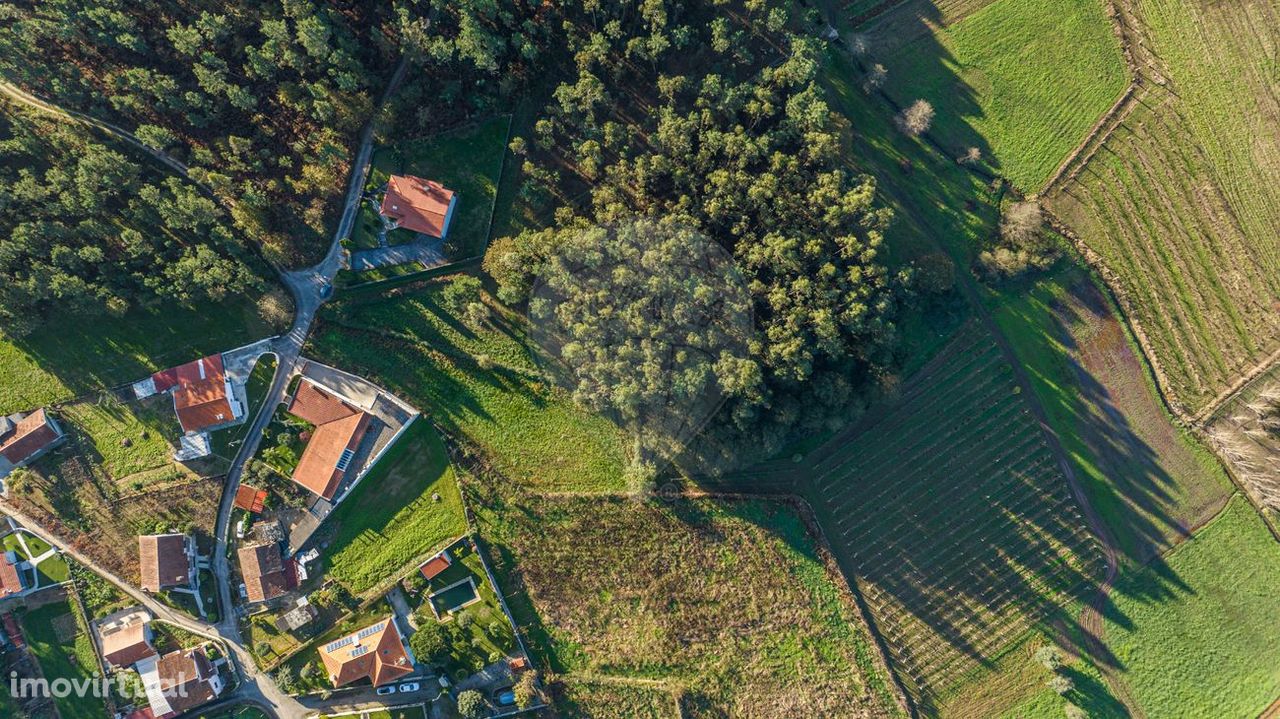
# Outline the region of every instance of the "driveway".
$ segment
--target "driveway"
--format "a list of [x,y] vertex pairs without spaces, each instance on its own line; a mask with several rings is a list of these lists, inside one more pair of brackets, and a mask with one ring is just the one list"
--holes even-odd
[[443,250],[443,240],[432,238],[425,240],[418,240],[407,244],[390,246],[373,249],[356,250],[351,253],[351,269],[355,271],[365,271],[380,267],[404,264],[416,261],[420,262],[428,269],[446,264],[448,260]]

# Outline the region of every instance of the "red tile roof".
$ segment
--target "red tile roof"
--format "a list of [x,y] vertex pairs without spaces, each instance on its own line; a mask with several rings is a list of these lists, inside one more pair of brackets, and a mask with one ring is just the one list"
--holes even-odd
[[160,687],[172,711],[171,716],[182,713],[212,700],[217,695],[208,681],[215,672],[203,649],[198,647],[193,649],[176,651],[161,657],[156,666]]
[[292,476],[293,481],[325,499],[332,499],[345,474],[346,467],[338,468],[345,452],[356,450],[364,436],[370,420],[369,415],[348,405],[306,380],[300,384],[288,412],[316,425]]
[[52,423],[43,408],[32,412],[17,422],[11,433],[0,439],[0,454],[11,463],[16,464],[22,463],[63,436]]
[[139,536],[141,585],[143,589],[154,592],[169,588],[187,586],[190,582],[190,559],[186,553],[186,536],[181,534]]
[[261,544],[239,548],[238,553],[242,576],[245,582],[249,602],[260,602],[276,598],[286,593],[289,588],[289,581],[278,544]]
[[245,484],[240,484],[237,490],[234,502],[235,507],[254,513],[261,513],[267,494],[267,490],[260,490],[256,488]]
[[433,579],[450,566],[452,562],[447,553],[443,552],[432,558],[422,565],[421,564],[420,570],[424,577],[429,580]]
[[235,417],[227,392],[225,371],[221,355],[211,355],[152,375],[157,391],[163,392],[173,389],[175,411],[184,431],[193,432],[232,421]]
[[103,633],[101,639],[104,659],[114,667],[126,667],[151,656],[155,656],[157,652],[151,645],[146,636],[147,623],[143,622],[137,622],[108,633]]
[[324,645],[319,651],[332,684],[336,688],[367,677],[375,687],[398,679],[412,672],[413,668],[404,649],[399,633],[392,618],[388,618]]
[[3,597],[19,593],[24,589],[21,579],[20,573],[16,566],[16,562],[12,563],[9,560],[9,552],[0,552],[0,597]]
[[439,238],[447,231],[448,213],[456,194],[438,182],[409,175],[394,175],[389,178],[388,185],[381,204],[380,212],[383,216],[396,221],[399,227]]

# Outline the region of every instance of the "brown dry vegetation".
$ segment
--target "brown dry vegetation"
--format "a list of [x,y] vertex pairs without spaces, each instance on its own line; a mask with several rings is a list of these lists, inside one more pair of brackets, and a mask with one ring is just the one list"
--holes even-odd
[[678,716],[676,700],[669,691],[662,687],[603,680],[590,680],[568,677],[563,677],[551,684],[552,698],[559,716],[568,719],[671,719]]
[[478,512],[482,533],[497,546],[499,582],[539,653],[549,657],[552,671],[640,679],[657,679],[683,690],[682,707],[687,717],[883,716],[892,705],[852,599],[833,570],[820,560],[800,518],[786,506],[767,501],[733,502],[707,500],[643,503],[620,497],[521,497],[517,502],[486,495]]
[[1274,70],[1280,35],[1280,6],[1270,0],[1223,3],[1187,3],[1180,0],[1146,0],[1137,4],[1134,27],[1152,56],[1142,69],[1147,88],[1138,105],[1078,175],[1048,198],[1051,205],[1117,277],[1128,312],[1139,323],[1152,346],[1172,401],[1191,415],[1204,408],[1236,378],[1280,347],[1280,316],[1275,301],[1280,289],[1280,105]]

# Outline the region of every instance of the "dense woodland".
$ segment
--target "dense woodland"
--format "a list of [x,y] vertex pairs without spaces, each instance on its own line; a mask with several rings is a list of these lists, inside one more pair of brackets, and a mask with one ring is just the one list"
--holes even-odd
[[170,302],[189,304],[262,289],[263,277],[249,268],[256,266],[219,206],[190,183],[159,172],[120,144],[106,140],[79,125],[61,123],[0,103],[0,254],[0,322],[7,333],[18,334],[33,330],[54,306],[67,312],[123,314],[134,307]]

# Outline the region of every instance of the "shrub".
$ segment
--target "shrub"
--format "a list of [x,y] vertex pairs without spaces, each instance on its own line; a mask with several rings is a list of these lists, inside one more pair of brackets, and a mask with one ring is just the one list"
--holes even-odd
[[541,703],[542,699],[538,683],[538,675],[536,671],[527,671],[521,675],[513,689],[517,708],[526,709]]
[[1063,664],[1061,652],[1056,646],[1050,645],[1046,645],[1037,650],[1034,656],[1036,661],[1050,671],[1055,671]]
[[1064,695],[1072,691],[1074,687],[1073,681],[1068,677],[1062,674],[1055,674],[1049,681],[1047,685],[1060,695]]
[[419,660],[431,664],[437,664],[447,657],[449,650],[449,642],[439,624],[433,618],[421,627],[410,637],[409,644],[411,649]]
[[1033,269],[1047,269],[1058,259],[1059,251],[1051,235],[1045,231],[1042,210],[1037,201],[1012,203],[1007,207],[1001,220],[999,243],[994,249],[982,252],[978,259],[979,265],[989,275],[997,277],[1012,277]]
[[460,693],[457,700],[458,712],[465,719],[479,719],[484,716],[486,709],[484,698],[479,692],[472,690],[468,690]]
[[918,136],[928,131],[935,116],[935,111],[930,103],[922,99],[918,99],[897,115],[896,122],[900,130],[909,136]]
[[446,308],[455,313],[461,312],[472,303],[479,302],[481,298],[482,282],[477,278],[470,275],[459,275],[450,281],[441,294],[442,302]]

